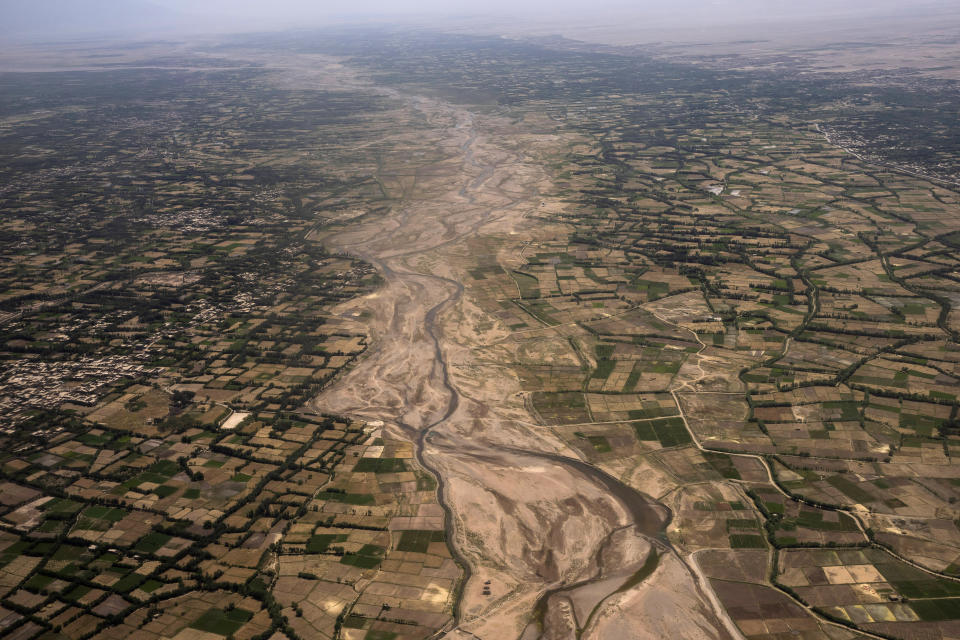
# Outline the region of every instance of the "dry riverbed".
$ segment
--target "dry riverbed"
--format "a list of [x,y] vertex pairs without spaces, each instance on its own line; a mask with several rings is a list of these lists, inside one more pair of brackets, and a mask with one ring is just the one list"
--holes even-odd
[[[670,517],[668,509],[582,461],[560,440],[542,428],[527,408],[519,379],[484,350],[511,333],[464,286],[467,271],[480,263],[508,265],[523,244],[539,234],[560,232],[528,217],[537,210],[562,210],[565,206],[536,155],[561,154],[569,141],[551,131],[534,133],[498,117],[477,114],[439,100],[388,91],[430,125],[419,142],[441,153],[429,163],[398,162],[380,167],[378,177],[384,185],[398,185],[388,213],[353,225],[329,227],[317,235],[328,246],[372,261],[386,280],[377,293],[343,304],[338,313],[363,325],[371,335],[372,346],[362,361],[315,400],[318,409],[384,423],[385,428],[416,443],[420,464],[438,476],[451,540],[467,576],[449,637],[498,638],[655,638],[682,618],[684,638],[730,637],[688,569],[659,536]],[[547,335],[533,355],[549,358],[559,335]],[[631,582],[655,551],[658,565],[650,574]],[[475,252],[484,238],[495,248],[493,257]]]

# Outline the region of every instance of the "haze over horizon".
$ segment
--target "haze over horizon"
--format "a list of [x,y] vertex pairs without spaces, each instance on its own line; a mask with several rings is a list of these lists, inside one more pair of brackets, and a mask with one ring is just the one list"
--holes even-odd
[[128,38],[305,28],[354,23],[388,23],[455,28],[480,24],[490,31],[524,30],[536,33],[542,29],[591,28],[606,24],[628,24],[631,30],[625,38],[643,42],[662,33],[669,39],[700,38],[713,32],[720,38],[744,28],[754,29],[761,38],[769,30],[810,22],[835,24],[898,17],[905,19],[960,14],[954,3],[943,0],[906,4],[897,0],[856,0],[839,5],[825,0],[813,0],[802,5],[786,0],[693,0],[628,2],[624,0],[601,0],[597,2],[530,0],[521,3],[493,0],[481,4],[470,0],[418,0],[399,3],[380,0],[309,2],[305,0],[209,0],[201,5],[185,0],[6,0],[0,10],[0,41],[19,42],[95,37]]

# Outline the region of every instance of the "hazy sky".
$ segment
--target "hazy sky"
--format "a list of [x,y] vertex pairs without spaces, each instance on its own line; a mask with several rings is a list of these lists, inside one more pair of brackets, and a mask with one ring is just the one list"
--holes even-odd
[[899,8],[913,8],[921,4],[951,4],[945,1],[873,0],[203,0],[149,0],[155,4],[183,11],[254,17],[271,21],[297,18],[360,14],[379,16],[432,15],[540,14],[548,20],[555,13],[601,14],[641,11],[664,16],[672,16],[678,24],[689,19],[711,19],[721,21],[735,19],[753,19],[766,16],[789,18],[816,15],[840,15],[863,10],[878,11]]
[[446,25],[462,16],[490,16],[501,20],[510,15],[522,16],[521,24],[536,27],[580,21],[637,24],[638,29],[697,29],[734,24],[789,23],[793,21],[897,13],[917,13],[921,6],[951,8],[957,4],[956,0],[733,0],[0,0],[0,38],[10,40],[117,34],[135,37],[149,32],[262,30],[289,27],[310,27],[353,19],[426,23],[443,20]]

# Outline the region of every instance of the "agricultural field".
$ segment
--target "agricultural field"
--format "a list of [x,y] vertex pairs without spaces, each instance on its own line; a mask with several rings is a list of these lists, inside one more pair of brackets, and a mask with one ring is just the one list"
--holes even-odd
[[935,637],[948,637],[960,613],[959,603],[960,583],[936,577],[896,560],[879,550],[810,551],[802,550],[781,552],[776,580],[812,606],[833,618],[854,623],[865,630],[897,636],[925,633]]
[[117,54],[83,50],[90,70],[0,74],[0,634],[15,639],[423,640],[434,637],[617,637],[610,620],[644,629],[688,617],[690,638],[721,636],[734,628],[750,639],[952,638],[960,622],[960,331],[960,194],[956,186],[956,88],[905,74],[858,76],[683,64],[635,50],[609,51],[558,38],[535,41],[384,29],[363,38],[338,30],[223,41],[156,58],[148,45]]
[[[823,132],[838,115],[834,105],[817,105],[813,118],[799,112],[817,101],[808,85],[771,107],[750,82],[731,88],[679,92],[645,63],[635,62],[649,87],[610,95],[534,84],[526,93],[513,84],[500,89],[514,117],[534,119],[546,109],[561,131],[574,131],[581,137],[556,169],[557,182],[567,195],[565,209],[535,214],[546,231],[514,245],[492,234],[471,240],[483,257],[464,254],[457,260],[473,300],[498,320],[489,326],[491,345],[479,347],[484,360],[510,365],[536,423],[586,460],[669,505],[675,515],[665,534],[684,554],[752,554],[770,563],[803,555],[805,549],[849,549],[895,567],[913,557],[919,575],[956,574],[959,482],[952,458],[958,450],[956,389],[960,387],[954,234],[960,226],[957,191],[943,183],[868,162],[833,143]],[[904,639],[936,630],[899,603],[875,619],[811,604],[791,585],[765,570],[746,579],[718,577],[711,582],[731,617],[747,637],[778,637],[789,630],[806,637],[855,637],[854,627]],[[415,77],[434,72],[468,94],[467,58],[447,58],[441,70],[423,53],[389,65]],[[556,75],[582,71],[589,63],[560,44],[551,68]],[[937,624],[948,625],[948,601],[919,606]],[[730,90],[749,108],[750,117],[726,100]]]
[[[113,636],[115,620],[165,636],[177,621],[166,621],[167,609],[197,590],[226,589],[255,604],[197,614],[177,613],[184,626],[225,636],[259,636],[283,616],[301,637],[332,637],[348,618],[354,626],[421,635],[445,624],[459,572],[446,543],[443,513],[436,501],[436,482],[414,461],[410,444],[387,440],[368,427],[300,413],[287,417],[254,415],[236,430],[211,433],[195,429],[157,439],[98,427],[87,432],[87,468],[97,459],[113,459],[93,477],[61,475],[78,461],[62,454],[74,451],[72,439],[14,474],[64,497],[43,497],[15,481],[7,483],[4,495],[10,497],[0,521],[9,528],[2,539],[3,597],[23,611],[53,611],[68,634],[75,628]],[[258,439],[271,453],[262,459],[252,442]],[[209,602],[222,606],[222,597]]]
[[[435,479],[415,461],[412,446],[360,421],[326,414],[310,402],[339,374],[355,365],[368,346],[369,334],[361,319],[337,314],[336,305],[373,291],[382,280],[370,263],[326,249],[315,234],[386,198],[364,169],[376,158],[331,143],[379,135],[405,117],[397,105],[365,93],[301,92],[277,87],[248,67],[187,73],[173,70],[84,74],[84,83],[66,83],[40,119],[17,120],[16,114],[43,106],[30,101],[58,83],[49,74],[3,75],[0,252],[0,390],[0,610],[4,637],[181,639],[326,638],[363,634],[422,639],[448,623],[461,574],[449,551]],[[315,157],[300,151],[305,129],[327,151]]]

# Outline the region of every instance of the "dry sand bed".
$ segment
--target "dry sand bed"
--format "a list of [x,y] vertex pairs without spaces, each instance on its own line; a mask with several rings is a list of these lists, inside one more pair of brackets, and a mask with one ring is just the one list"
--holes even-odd
[[[582,585],[580,589],[548,605],[547,618],[563,617],[563,606],[580,620],[596,607],[589,631],[591,637],[658,637],[681,617],[688,619],[683,638],[726,637],[726,632],[691,573],[669,552],[650,580],[609,598],[624,582],[621,574],[604,575],[598,561],[613,532],[637,524],[642,532],[630,555],[634,564],[647,556],[641,550],[644,538],[660,529],[662,515],[623,486],[617,489],[590,467],[569,462],[574,455],[562,441],[535,425],[536,419],[525,409],[519,378],[506,368],[491,376],[491,366],[515,348],[476,350],[508,335],[505,325],[482,308],[462,284],[473,280],[466,272],[490,258],[468,252],[469,244],[481,235],[498,237],[504,263],[538,232],[523,216],[551,202],[549,179],[528,154],[544,154],[561,142],[546,134],[526,137],[526,146],[513,148],[505,143],[525,134],[520,125],[477,115],[434,99],[398,96],[432,125],[422,143],[440,151],[443,158],[426,167],[409,163],[403,170],[416,179],[407,181],[384,218],[317,234],[324,243],[374,262],[387,281],[375,294],[343,304],[340,316],[364,322],[372,335],[372,346],[363,360],[317,399],[316,405],[326,411],[385,422],[387,430],[413,440],[422,451],[421,462],[440,476],[443,501],[452,509],[449,537],[470,569],[460,609],[459,629],[478,638],[517,637],[529,623],[538,596],[560,585]],[[556,346],[540,347],[527,354],[556,353]],[[645,627],[647,636],[623,634]],[[574,637],[570,633],[557,631],[552,637]],[[397,167],[384,166],[380,172],[397,172]],[[566,343],[561,331],[554,339]]]

